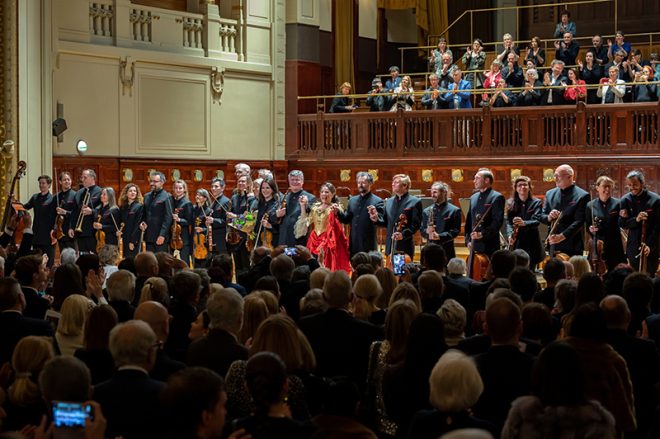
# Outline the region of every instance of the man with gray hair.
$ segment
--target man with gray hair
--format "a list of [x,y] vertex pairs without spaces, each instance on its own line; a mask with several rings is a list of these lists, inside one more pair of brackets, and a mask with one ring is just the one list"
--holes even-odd
[[208,334],[194,342],[189,346],[187,365],[192,366],[203,366],[216,372],[224,377],[233,361],[240,360],[246,360],[248,355],[248,349],[238,341],[237,336],[242,326],[243,320],[243,300],[239,293],[233,288],[223,288],[217,292],[211,295],[207,302],[207,312],[210,319],[210,329]]
[[116,311],[118,318],[118,322],[124,322],[133,319],[135,308],[131,303],[133,300],[135,292],[135,276],[129,270],[118,270],[108,278],[106,285],[108,296],[108,304]]
[[304,196],[307,200],[307,210],[309,211],[316,200],[315,196],[310,193],[303,190],[304,178],[303,172],[299,170],[291,170],[288,175],[289,187],[280,207],[276,212],[277,221],[280,221],[279,245],[291,246],[300,245],[306,246],[307,242],[307,235],[296,239],[294,232],[294,226],[301,214],[301,208],[300,201]]
[[237,163],[234,167],[235,171],[235,175],[237,180],[242,176],[250,176],[251,171],[251,167],[248,164],[244,163]]
[[157,171],[150,174],[149,180],[151,191],[144,196],[144,219],[140,226],[140,230],[145,232],[144,239],[148,251],[158,252],[163,251],[167,252],[171,226],[173,221],[173,212],[171,202],[171,195],[162,188],[166,180],[165,174]]
[[60,256],[60,265],[63,265],[67,263],[71,263],[75,264],[77,257],[75,249],[70,247],[68,248],[64,248],[61,253]]
[[142,321],[133,320],[116,325],[110,332],[109,348],[118,370],[111,379],[95,386],[93,399],[100,403],[108,421],[107,436],[112,437],[122,436],[126,439],[160,437],[159,427],[159,395],[165,386],[163,382],[151,379],[148,374],[154,365],[158,346],[156,335],[149,325]]
[[430,242],[436,243],[440,245],[444,248],[447,258],[455,258],[454,238],[460,233],[461,223],[461,210],[449,201],[450,190],[447,184],[441,181],[435,181],[431,187],[431,196],[434,203],[423,210],[422,224],[420,229],[422,236]]
[[359,196],[354,196],[349,198],[348,205],[345,211],[341,211],[335,203],[333,209],[341,223],[351,225],[349,241],[349,249],[351,257],[358,252],[368,252],[377,249],[377,226],[371,220],[369,215],[368,206],[374,206],[379,216],[382,216],[384,203],[382,199],[371,192],[371,188],[374,182],[373,175],[367,172],[361,171],[356,174],[356,180]]

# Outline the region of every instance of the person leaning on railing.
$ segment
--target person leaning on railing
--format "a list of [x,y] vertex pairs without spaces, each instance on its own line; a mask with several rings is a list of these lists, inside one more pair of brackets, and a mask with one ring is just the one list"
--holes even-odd
[[651,66],[644,66],[641,72],[636,72],[634,79],[635,85],[633,90],[634,102],[647,102],[658,101],[658,95],[657,84],[648,84],[649,80],[653,80],[653,70]]
[[445,98],[446,89],[442,89],[439,85],[439,79],[436,74],[432,74],[429,76],[430,86],[426,91],[421,100],[422,105],[427,109],[434,110],[440,109],[447,108],[447,102]]
[[[603,76],[603,67],[595,62],[594,52],[588,51],[585,55],[585,61],[577,60],[580,73],[580,78],[584,80],[585,84],[592,85],[600,84],[600,80]],[[597,95],[597,88],[593,87],[587,89],[587,104],[596,104],[601,102]]]
[[601,83],[596,95],[602,99],[601,104],[622,103],[626,89],[625,82],[619,78],[619,67],[613,66],[609,68],[609,77],[601,79]]
[[394,90],[394,95],[392,99],[393,104],[389,111],[395,112],[400,108],[406,111],[412,111],[414,103],[414,91],[411,84],[411,78],[406,75],[401,80],[401,85]]
[[471,82],[462,79],[462,71],[458,68],[453,71],[453,83],[449,84],[447,93],[445,95],[445,100],[449,103],[449,107],[454,109],[467,108],[472,108],[470,100],[471,93],[469,91],[472,87]]
[[499,107],[509,107],[513,106],[516,102],[516,97],[511,90],[509,90],[505,79],[501,78],[498,83],[489,101],[490,102],[490,106],[498,108]]
[[564,71],[564,67],[565,65],[563,61],[555,59],[551,64],[551,71],[549,72],[545,71],[543,85],[551,87],[552,88],[546,88],[543,92],[540,105],[564,105],[564,97],[563,99],[564,89],[560,87],[566,84],[566,77]]
[[519,67],[515,53],[511,52],[507,56],[506,64],[502,70],[502,76],[506,81],[508,86],[513,87],[521,87],[524,82],[524,77],[522,69]]
[[[486,57],[486,53],[482,50],[483,43],[481,39],[478,38],[473,41],[472,47],[467,47],[466,52],[462,57],[462,61],[466,68],[466,70],[472,71],[474,70],[479,71],[484,68]],[[473,84],[475,89],[482,87],[484,79],[482,74],[477,72],[471,72],[466,74],[465,79]]]
[[[485,79],[483,86],[484,90],[494,89],[499,81],[502,77],[501,67],[502,65],[500,61],[494,60],[491,64],[490,71],[484,71]],[[487,103],[489,99],[487,91],[483,95],[483,101],[481,102]]]
[[332,113],[343,113],[352,112],[357,106],[353,104],[353,99],[346,96],[351,93],[352,85],[348,82],[344,82],[340,87],[337,97],[333,98],[329,112]]
[[539,77],[536,69],[528,69],[526,72],[526,81],[524,85],[524,89],[519,93],[517,101],[517,106],[535,106],[539,105],[541,99],[542,91],[540,88],[543,84],[538,79]]
[[528,61],[532,61],[535,66],[543,66],[545,63],[545,50],[540,47],[541,41],[537,35],[531,38],[530,44],[526,49],[525,65]]
[[387,111],[391,106],[389,96],[379,94],[384,93],[382,81],[378,76],[372,80],[372,88],[366,100],[366,104],[370,107],[370,111]]
[[574,104],[578,101],[584,102],[586,98],[586,93],[585,80],[579,79],[577,71],[575,68],[569,68],[568,71],[568,80],[566,84],[566,88],[564,92],[564,99],[566,104]]

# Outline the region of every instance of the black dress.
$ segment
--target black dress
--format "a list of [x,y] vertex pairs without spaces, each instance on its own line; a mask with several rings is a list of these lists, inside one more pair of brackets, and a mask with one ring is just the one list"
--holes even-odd
[[519,227],[517,231],[517,238],[512,249],[516,249],[520,248],[526,251],[530,257],[530,267],[533,267],[544,259],[544,254],[538,227],[539,223],[538,217],[541,213],[542,209],[542,200],[535,198],[529,198],[523,202],[520,198],[516,197],[510,200],[507,209],[507,215],[506,224],[507,236],[511,236],[514,229],[513,220],[516,216],[523,219],[525,223],[525,227]]

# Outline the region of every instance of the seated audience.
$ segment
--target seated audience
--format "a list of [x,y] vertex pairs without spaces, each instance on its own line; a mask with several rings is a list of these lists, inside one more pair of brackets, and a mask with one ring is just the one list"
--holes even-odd
[[357,421],[357,411],[361,396],[358,388],[354,383],[346,379],[338,378],[329,383],[328,387],[325,394],[322,413],[314,417],[313,421],[318,427],[323,437],[327,439],[342,439],[346,438],[377,439],[375,433]]
[[107,283],[108,303],[116,312],[120,323],[133,319],[135,309],[132,304],[135,292],[135,276],[130,272],[126,270],[118,270],[108,278]]
[[508,86],[513,87],[520,87],[523,85],[524,81],[523,71],[518,64],[516,55],[511,51],[507,56],[504,66],[502,70],[502,78],[504,78]]
[[84,333],[85,323],[90,312],[94,307],[93,302],[86,297],[81,295],[73,295],[68,297],[63,303],[60,317],[55,335],[56,351],[64,355],[73,355],[77,349],[83,348],[84,344]]
[[180,271],[173,276],[171,288],[172,301],[169,312],[172,317],[170,324],[170,333],[165,348],[173,359],[184,362],[190,341],[188,335],[191,323],[194,322],[198,314],[197,307],[199,302],[201,286],[201,277],[197,274],[191,271]]
[[540,88],[543,84],[538,79],[538,73],[536,69],[528,69],[525,73],[526,80],[523,85],[523,89],[519,94],[517,100],[517,106],[536,106],[540,104],[540,100],[543,92]]
[[439,77],[434,73],[429,76],[430,85],[422,97],[421,102],[426,109],[435,110],[443,108],[447,108],[445,97],[446,90],[441,88],[439,85]]
[[385,321],[386,311],[379,308],[376,304],[383,290],[376,276],[372,274],[367,274],[358,277],[353,287],[354,293],[353,314],[357,319],[365,320],[377,325],[383,325]]
[[92,383],[94,385],[107,380],[114,374],[115,368],[114,361],[109,349],[109,339],[110,331],[115,327],[118,322],[117,314],[111,306],[107,305],[100,305],[93,308],[85,322],[84,337],[84,346],[74,352],[74,356],[83,361],[90,371]]
[[346,113],[351,112],[357,107],[353,102],[352,98],[346,96],[350,94],[352,87],[349,82],[344,82],[340,87],[337,97],[333,98],[329,111],[329,113]]
[[149,301],[154,301],[162,304],[168,309],[170,305],[170,297],[168,284],[165,280],[159,277],[149,277],[144,283],[140,295],[139,304]]
[[404,76],[401,80],[400,85],[394,89],[393,96],[391,100],[392,104],[390,111],[394,112],[400,109],[407,111],[412,111],[415,99],[411,78],[408,76]]
[[501,78],[497,84],[497,87],[493,90],[489,100],[490,105],[495,108],[504,107],[510,107],[515,104],[516,100],[514,93],[507,88],[509,88],[504,78]]
[[608,69],[609,76],[606,78],[602,78],[600,82],[600,86],[597,90],[597,96],[601,99],[601,103],[603,104],[622,103],[626,90],[625,82],[623,79],[619,79],[619,67],[613,66]]
[[568,79],[566,83],[566,88],[564,92],[564,99],[566,104],[576,104],[578,101],[585,102],[587,93],[584,80],[578,78],[578,74],[576,68],[568,68]]
[[50,307],[51,301],[45,296],[39,294],[40,291],[44,291],[48,276],[43,258],[38,255],[27,255],[18,259],[14,267],[14,275],[20,284],[22,289],[25,302],[23,313],[26,317],[41,319],[45,317],[46,312]]
[[556,26],[553,36],[556,38],[560,38],[564,36],[568,32],[574,37],[576,34],[576,26],[575,22],[570,21],[570,12],[567,10],[563,10],[560,15],[561,16],[561,20]]
[[444,99],[448,102],[450,108],[457,109],[468,108],[472,108],[471,99],[470,101],[471,94],[469,90],[473,87],[469,81],[462,79],[462,71],[457,68],[453,72],[453,82],[449,83]]
[[452,348],[458,345],[461,341],[465,339],[465,329],[467,322],[466,310],[460,303],[453,299],[446,299],[436,313],[443,322],[445,338],[444,339],[448,347]]
[[551,88],[547,88],[543,91],[540,105],[563,105],[564,101],[563,96],[564,92],[562,84],[566,82],[566,77],[564,71],[565,64],[562,60],[554,59],[551,64],[551,68],[550,72],[546,71],[544,75],[543,85],[547,87],[553,87]]
[[390,100],[389,96],[385,95],[385,89],[384,91],[382,80],[377,77],[372,80],[372,88],[368,94],[370,95],[366,100],[366,104],[372,112],[383,111],[387,111],[390,107]]
[[563,62],[567,66],[571,66],[571,67],[576,65],[576,60],[580,47],[578,43],[573,39],[573,35],[569,32],[565,32],[562,36],[562,41],[554,41],[555,53],[555,59]]
[[657,84],[649,84],[649,81],[653,81],[653,71],[651,66],[644,66],[640,72],[636,72],[634,78],[635,85],[633,89],[634,102],[654,102],[658,101],[658,91]]

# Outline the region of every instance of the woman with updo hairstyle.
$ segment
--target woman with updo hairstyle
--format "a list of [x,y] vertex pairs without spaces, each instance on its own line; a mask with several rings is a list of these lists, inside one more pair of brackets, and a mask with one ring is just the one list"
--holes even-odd
[[382,288],[376,276],[372,274],[365,274],[356,279],[353,289],[354,294],[353,311],[353,316],[359,319],[365,320],[377,325],[384,324],[386,312],[378,307],[376,303],[382,292]]
[[47,407],[42,397],[37,380],[43,367],[54,355],[51,338],[35,336],[27,336],[20,340],[14,350],[11,363],[15,378],[8,390],[8,402],[4,407],[7,413],[7,418],[2,422],[3,431],[19,430],[28,425],[40,425],[42,415],[47,414]]
[[84,348],[84,327],[89,313],[94,306],[93,302],[85,296],[75,294],[64,299],[61,310],[61,316],[56,330],[55,339],[58,351],[63,355],[74,355],[76,349]]
[[76,350],[74,356],[78,358],[86,364],[90,371],[92,383],[94,385],[107,380],[111,378],[115,370],[113,358],[109,350],[109,339],[110,331],[118,324],[118,317],[116,311],[109,305],[101,305],[95,307],[91,310],[85,323],[84,336],[84,347]]
[[170,303],[169,290],[167,282],[162,277],[150,277],[145,282],[141,291],[139,304],[149,301],[154,301],[160,303],[164,306],[169,309]]
[[[304,381],[315,368],[316,362],[312,349],[306,337],[289,317],[276,314],[269,317],[260,324],[255,334],[249,352],[250,357],[266,351],[276,353],[285,366],[288,377],[288,400],[293,418],[300,420],[307,420],[310,416],[305,399],[305,390]],[[237,360],[230,366],[226,378],[228,400],[227,407],[230,417],[245,417],[259,408],[255,406],[255,402],[246,391],[245,385],[246,369],[246,362],[242,360]]]

